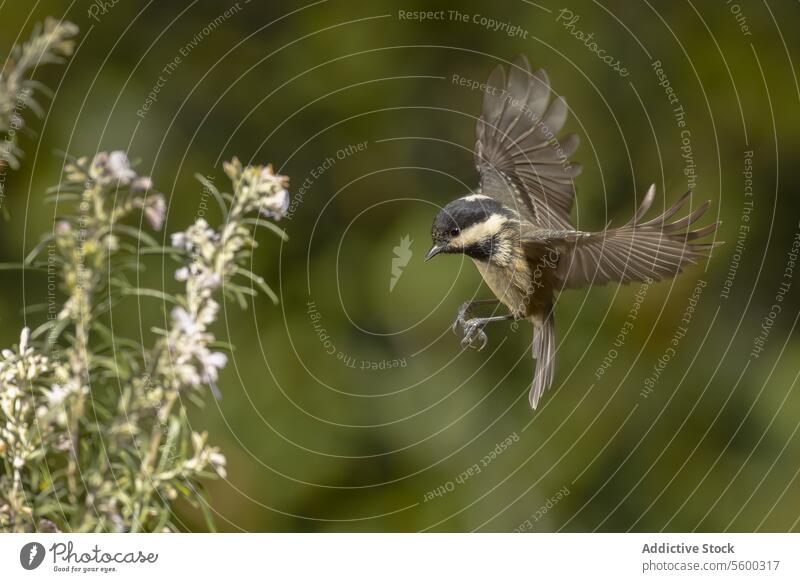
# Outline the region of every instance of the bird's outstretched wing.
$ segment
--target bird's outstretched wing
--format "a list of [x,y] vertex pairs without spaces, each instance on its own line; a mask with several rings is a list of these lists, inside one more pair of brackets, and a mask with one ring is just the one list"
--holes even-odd
[[532,74],[527,58],[520,54],[511,66],[507,83],[503,66],[497,66],[489,78],[481,116],[477,123],[476,132],[475,161],[480,175],[481,192],[498,200],[506,206],[517,211],[526,220],[541,227],[550,229],[571,228],[570,215],[575,195],[573,180],[581,171],[581,166],[569,161],[579,144],[578,135],[570,134],[561,139],[557,137],[567,117],[567,106],[562,96],[550,101],[550,89],[548,77],[541,69]]
[[657,281],[678,275],[686,264],[695,264],[699,258],[707,258],[706,252],[723,243],[718,241],[705,243],[691,242],[714,232],[719,226],[719,222],[695,229],[689,228],[705,213],[711,202],[705,202],[684,217],[673,222],[668,222],[685,204],[690,197],[691,190],[664,212],[651,220],[641,221],[651,206],[655,196],[655,185],[651,185],[642,203],[632,219],[624,226],[599,232],[566,231],[534,234],[523,244],[535,244],[534,237],[560,249],[558,273],[564,288],[578,288],[590,285],[601,285],[612,281],[626,283],[633,281]]

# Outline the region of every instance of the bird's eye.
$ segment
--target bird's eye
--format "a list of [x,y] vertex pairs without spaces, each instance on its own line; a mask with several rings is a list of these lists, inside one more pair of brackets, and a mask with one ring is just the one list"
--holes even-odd
[[460,229],[458,228],[454,228],[450,230],[450,235],[454,237],[459,235],[460,233]]

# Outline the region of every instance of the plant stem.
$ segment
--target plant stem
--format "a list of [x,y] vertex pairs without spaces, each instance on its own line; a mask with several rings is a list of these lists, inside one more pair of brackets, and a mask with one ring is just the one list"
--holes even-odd
[[142,499],[137,503],[138,507],[134,514],[134,518],[131,529],[132,534],[137,532],[143,524],[144,513],[148,508],[153,489],[152,482],[152,476],[161,443],[163,433],[162,422],[169,418],[172,409],[178,398],[178,393],[174,391],[167,394],[164,405],[159,411],[156,418],[156,422],[151,429],[150,446],[142,463],[137,485],[141,490]]

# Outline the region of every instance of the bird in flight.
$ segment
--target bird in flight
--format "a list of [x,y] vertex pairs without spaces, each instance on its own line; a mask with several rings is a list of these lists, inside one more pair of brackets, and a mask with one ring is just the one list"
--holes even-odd
[[[553,306],[560,291],[616,282],[622,283],[659,281],[679,274],[685,265],[695,263],[721,242],[693,242],[716,231],[719,222],[699,228],[691,227],[711,205],[708,200],[682,218],[672,220],[691,198],[691,190],[661,214],[645,220],[655,196],[655,184],[649,188],[633,218],[622,226],[591,233],[574,229],[570,216],[575,197],[574,179],[581,173],[581,166],[570,161],[580,142],[576,133],[558,137],[567,117],[567,106],[562,96],[551,100],[549,79],[543,70],[532,72],[526,57],[520,55],[510,67],[507,81],[503,66],[496,66],[487,82],[482,111],[476,127],[475,162],[481,179],[478,189],[446,205],[435,217],[431,233],[433,245],[427,254],[426,261],[441,253],[462,253],[472,258],[485,282],[497,299],[468,301],[461,306],[452,329],[463,329],[462,345],[483,348],[488,340],[483,328],[490,322],[527,319],[534,327],[532,354],[536,367],[529,395],[530,406],[535,409],[544,391],[553,383],[556,347]],[[496,306],[502,302],[509,314],[467,318],[476,307]]]

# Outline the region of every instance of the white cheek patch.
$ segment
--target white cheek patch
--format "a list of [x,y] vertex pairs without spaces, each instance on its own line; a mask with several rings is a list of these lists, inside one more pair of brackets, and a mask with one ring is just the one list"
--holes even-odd
[[507,219],[500,214],[491,214],[485,221],[472,225],[463,231],[456,237],[452,239],[450,244],[455,247],[465,248],[489,239],[498,232]]

